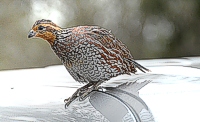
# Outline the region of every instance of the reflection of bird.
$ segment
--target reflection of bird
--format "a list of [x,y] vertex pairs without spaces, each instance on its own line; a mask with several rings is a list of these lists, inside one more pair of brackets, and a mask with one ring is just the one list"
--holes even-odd
[[48,41],[50,43],[51,47],[55,53],[60,59],[68,71],[75,80],[82,83],[88,83],[79,89],[73,94],[71,98],[65,100],[67,106],[77,97],[80,96],[83,98],[89,93],[93,90],[97,90],[99,85],[103,82],[122,74],[126,74],[135,73],[137,68],[144,72],[149,70],[134,61],[133,57],[130,52],[124,44],[119,40],[109,31],[103,28],[96,26],[81,26],[69,28],[62,28],[58,26],[51,21],[42,19],[35,22],[30,32],[29,33],[28,38],[37,37],[41,38]]

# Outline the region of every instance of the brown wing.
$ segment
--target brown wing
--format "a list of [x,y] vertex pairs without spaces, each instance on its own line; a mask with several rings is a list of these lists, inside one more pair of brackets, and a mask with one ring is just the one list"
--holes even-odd
[[105,29],[100,27],[96,27],[95,25],[95,27],[91,29],[91,33],[88,33],[95,38],[97,37],[98,38],[97,40],[104,46],[108,49],[113,51],[119,54],[124,58],[129,59],[133,59],[133,58],[130,52],[126,46],[124,45],[126,44],[124,44],[112,34],[111,31]]
[[[112,60],[116,60],[122,63],[123,65],[123,69],[125,73],[129,73],[130,72],[135,73],[136,71],[135,67],[136,67],[142,71],[145,72],[144,70],[148,71],[149,70],[135,62],[133,58],[133,57],[128,49],[125,44],[124,44],[111,33],[112,32],[108,30],[97,26],[79,26],[74,29],[75,32],[76,30],[76,34],[84,35],[87,38],[92,38],[93,41],[88,42],[91,43],[97,46],[103,51],[101,54],[107,62],[105,62],[109,64],[112,63],[108,61]],[[117,68],[117,66],[114,67]]]

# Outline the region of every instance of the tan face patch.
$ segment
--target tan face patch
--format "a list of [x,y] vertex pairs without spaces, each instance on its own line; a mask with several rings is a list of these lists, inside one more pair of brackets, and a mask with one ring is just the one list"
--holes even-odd
[[[39,24],[35,26],[31,29],[36,32],[35,38],[36,37],[38,37],[48,41],[52,46],[55,40],[56,36],[53,32],[56,31],[60,30],[61,28],[57,26],[50,24]],[[44,27],[43,30],[39,30],[40,25],[41,26]]]
[[36,37],[38,37],[48,41],[52,46],[56,37],[53,33],[48,31],[44,31],[43,33],[40,32],[36,34]]

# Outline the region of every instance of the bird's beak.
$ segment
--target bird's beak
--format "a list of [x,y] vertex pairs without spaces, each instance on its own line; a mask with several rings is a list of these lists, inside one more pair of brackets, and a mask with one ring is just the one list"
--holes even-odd
[[35,32],[32,30],[31,29],[28,35],[28,38],[31,38],[35,36],[36,32]]

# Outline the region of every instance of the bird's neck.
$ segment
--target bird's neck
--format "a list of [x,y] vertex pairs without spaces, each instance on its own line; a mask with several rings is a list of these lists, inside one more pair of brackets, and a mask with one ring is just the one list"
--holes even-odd
[[50,27],[50,25],[47,29],[48,31],[44,34],[44,38],[43,36],[42,38],[48,41],[51,46],[53,45],[57,37],[58,34],[59,36],[59,34],[62,29],[59,27],[52,27],[54,26]]
[[71,41],[72,33],[72,28],[66,28],[62,29],[58,31],[56,31],[54,35],[55,35],[55,40],[53,40],[59,42],[57,43],[61,42],[65,42],[66,44]]
[[44,39],[48,42],[50,42],[48,43],[52,46],[53,45],[55,40],[56,40],[56,35],[52,33],[49,33],[45,35],[46,36],[42,38]]

